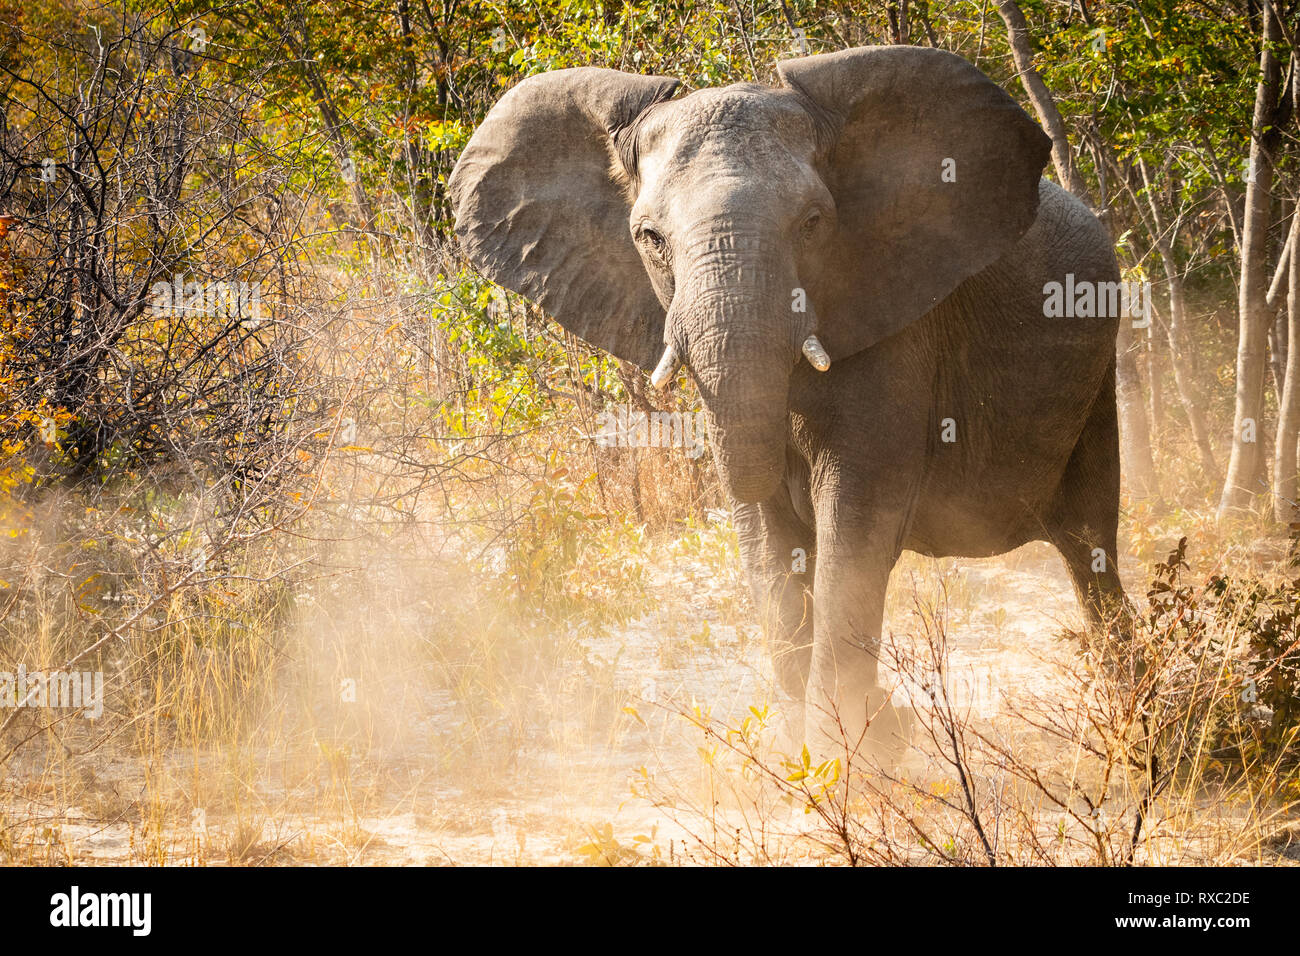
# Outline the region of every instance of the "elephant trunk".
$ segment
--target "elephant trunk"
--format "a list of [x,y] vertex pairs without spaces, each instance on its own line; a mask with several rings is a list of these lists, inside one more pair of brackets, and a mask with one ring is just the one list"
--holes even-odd
[[[789,369],[746,368],[732,364],[720,370],[712,365],[696,370],[696,379],[708,410],[712,446],[721,479],[731,498],[738,503],[762,502],[771,497],[784,475],[787,422],[787,402]],[[744,375],[744,384],[728,384],[728,375]]]
[[723,485],[736,503],[763,502],[773,494],[784,475],[788,424],[788,397],[791,374],[799,352],[801,317],[790,310],[793,270],[759,257],[736,257],[733,249],[722,255],[707,257],[692,270],[691,281],[679,287],[672,306],[678,332],[677,351],[688,363],[708,412],[711,442]]

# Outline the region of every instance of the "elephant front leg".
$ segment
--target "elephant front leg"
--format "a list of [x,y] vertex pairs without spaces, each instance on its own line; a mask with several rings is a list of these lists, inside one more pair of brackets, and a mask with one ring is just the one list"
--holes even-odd
[[805,708],[805,734],[810,747],[827,756],[848,757],[851,763],[864,756],[883,765],[893,765],[901,757],[909,723],[891,704],[878,676],[886,589],[896,555],[886,553],[829,551],[823,547],[816,577],[815,637]]
[[761,504],[740,504],[734,511],[742,558],[750,580],[752,592],[770,651],[777,680],[784,691],[796,700],[803,700],[808,677],[813,637],[813,584],[816,565],[812,531],[796,517],[783,487],[773,501]]

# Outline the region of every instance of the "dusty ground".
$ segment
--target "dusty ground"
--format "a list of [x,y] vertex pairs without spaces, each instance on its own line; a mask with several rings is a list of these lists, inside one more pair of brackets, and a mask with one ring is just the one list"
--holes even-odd
[[[724,731],[762,714],[761,759],[783,777],[800,758],[797,707],[773,688],[767,655],[738,582],[734,553],[722,531],[704,544],[658,543],[645,549],[650,609],[625,625],[587,633],[580,627],[545,637],[568,648],[552,662],[530,667],[536,645],[482,655],[475,669],[434,662],[429,622],[464,596],[417,581],[411,591],[343,591],[344,602],[302,603],[296,656],[271,685],[297,685],[248,712],[239,733],[190,726],[170,712],[137,706],[136,717],[39,736],[8,762],[0,784],[0,853],[13,862],[49,863],[427,865],[612,863],[823,862],[837,858],[819,815],[755,778],[754,767],[701,731],[701,720]],[[1051,770],[1077,758],[1013,716],[1035,701],[1068,704],[1079,691],[1065,672],[1078,661],[1078,646],[1066,636],[1082,619],[1062,563],[1050,546],[1035,543],[995,559],[935,561],[907,554],[892,579],[885,631],[904,652],[925,654],[918,606],[944,595],[950,687],[977,725],[994,731]],[[921,798],[959,794],[955,776],[918,739],[905,764]],[[1147,852],[1146,862],[1186,862],[1200,852],[1175,826]],[[1300,826],[1282,819],[1262,858],[1281,863],[1300,853]],[[1088,862],[1088,835],[1051,806],[1035,823],[1051,840],[1059,818],[1075,829],[1080,862]],[[886,818],[889,845],[908,860],[932,851]],[[340,704],[329,689],[339,674],[360,673],[360,701]],[[1146,587],[1143,564],[1130,559],[1124,569],[1129,594],[1141,603]],[[1007,783],[996,771],[979,770],[973,782],[984,800]],[[1196,800],[1217,815],[1239,812],[1208,794]],[[1207,859],[1222,850],[1213,838],[1200,838]]]
[[[147,761],[128,755],[122,737],[52,773],[47,755],[16,760],[6,781],[11,838],[25,841],[27,854],[54,862],[448,864],[584,862],[642,858],[653,852],[672,860],[702,859],[699,835],[717,825],[717,806],[709,810],[710,771],[701,756],[702,734],[682,714],[697,706],[730,725],[755,708],[769,707],[778,739],[791,705],[773,691],[765,649],[730,581],[702,562],[678,559],[656,561],[651,576],[653,610],[613,634],[579,639],[587,659],[563,692],[538,687],[537,715],[520,729],[477,727],[467,743],[466,716],[451,693],[397,687],[400,731],[371,727],[365,741],[290,737],[271,748],[241,747],[207,753],[169,746]],[[1073,652],[1061,631],[1078,623],[1079,611],[1060,560],[1049,547],[1040,543],[997,559],[936,562],[908,555],[894,575],[887,628],[905,647],[913,637],[912,595],[947,585],[952,674],[967,674],[981,718],[994,719],[1018,696],[1060,693],[1054,664]]]

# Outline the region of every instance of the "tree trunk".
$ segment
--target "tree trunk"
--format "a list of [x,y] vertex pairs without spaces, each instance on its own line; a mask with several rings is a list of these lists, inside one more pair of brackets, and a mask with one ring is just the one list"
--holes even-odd
[[1086,184],[1075,167],[1064,123],[1050,91],[1034,66],[1027,22],[1018,4],[1012,0],[999,0],[999,12],[1007,28],[1009,45],[1019,77],[1040,122],[1052,141],[1052,159],[1061,185],[1092,208],[1096,208],[1090,199]]
[[[1150,177],[1144,162],[1139,158],[1137,166],[1151,219],[1145,224],[1160,258],[1168,289],[1169,305],[1169,320],[1166,329],[1176,389],[1186,412],[1190,430],[1199,453],[1202,471],[1210,485],[1217,487],[1221,479],[1202,410],[1203,400],[1195,381],[1194,351],[1187,336],[1184,282],[1174,251],[1179,222],[1168,228],[1155,199]],[[1140,216],[1142,212],[1137,192],[1130,186],[1129,191]]]
[[1300,257],[1294,253],[1300,242],[1300,215],[1294,215],[1289,233],[1288,246],[1284,251],[1289,277],[1289,288],[1287,294],[1287,339],[1291,347],[1287,348],[1286,367],[1279,405],[1279,417],[1275,447],[1273,480],[1274,490],[1274,516],[1277,521],[1290,524],[1300,519],[1297,503],[1300,499],[1300,478],[1297,474],[1297,441],[1300,436],[1300,347],[1294,347],[1300,343],[1300,296],[1296,293],[1300,282]]
[[[1288,237],[1280,254],[1274,276],[1267,295],[1267,304],[1270,309],[1279,309],[1287,299],[1289,283],[1289,257],[1294,247],[1300,242],[1300,238],[1297,234],[1293,223],[1288,232]],[[1300,203],[1293,204],[1293,213],[1300,210]]]
[[1146,330],[1146,346],[1148,397],[1148,415],[1151,443],[1154,451],[1160,444],[1165,432],[1166,410],[1162,385],[1164,377],[1164,363],[1160,340],[1156,323],[1153,320]]
[[1264,459],[1258,434],[1262,430],[1266,357],[1269,317],[1267,302],[1268,285],[1267,242],[1271,216],[1271,194],[1274,168],[1272,154],[1279,137],[1275,114],[1281,85],[1280,66],[1272,47],[1283,37],[1274,4],[1265,0],[1260,61],[1261,77],[1257,87],[1253,118],[1249,176],[1247,184],[1242,237],[1236,394],[1232,450],[1218,511],[1220,517],[1249,508],[1262,483]]
[[1155,479],[1155,470],[1136,354],[1141,345],[1127,319],[1120,322],[1116,350],[1116,390],[1120,421],[1122,462],[1130,493],[1136,498],[1154,497],[1158,494]]
[[1169,320],[1167,331],[1175,386],[1186,413],[1190,430],[1199,455],[1202,470],[1208,482],[1215,486],[1219,484],[1221,476],[1213,451],[1202,408],[1203,399],[1188,366],[1187,357],[1191,352],[1186,333],[1186,317],[1183,278],[1173,257],[1173,250],[1161,241],[1158,247],[1167,281],[1169,300]]
[[[1280,253],[1266,299],[1269,316],[1269,346],[1270,370],[1279,409],[1282,407],[1290,339],[1286,317],[1289,313],[1286,306],[1291,251],[1296,239],[1294,218],[1288,230],[1287,238]],[[1296,204],[1292,204],[1287,216],[1293,216]]]

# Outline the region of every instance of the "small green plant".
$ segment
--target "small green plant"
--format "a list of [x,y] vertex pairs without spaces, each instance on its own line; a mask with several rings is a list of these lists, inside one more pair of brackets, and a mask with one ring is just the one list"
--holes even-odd
[[644,567],[640,557],[639,530],[616,518],[596,510],[590,494],[597,475],[590,473],[579,479],[559,463],[554,451],[548,458],[545,474],[533,483],[530,497],[507,549],[505,576],[512,598],[522,610],[541,611],[565,620],[579,614],[586,623],[623,622],[640,611],[644,602]]
[[1289,755],[1289,762],[1294,763],[1298,756],[1293,746],[1300,733],[1300,577],[1271,587],[1258,582],[1235,582],[1226,577],[1216,575],[1210,579],[1207,590],[1218,598],[1220,615],[1231,622],[1246,639],[1249,657],[1244,663],[1238,698],[1250,713],[1258,718],[1253,724],[1260,725],[1259,743],[1267,754]]
[[630,844],[622,843],[615,834],[612,823],[607,822],[601,825],[588,827],[588,841],[577,846],[576,851],[592,866],[631,866],[658,863],[662,858],[661,850],[654,840],[656,829],[652,828],[649,835],[641,834],[634,836]]
[[809,749],[804,745],[798,760],[783,759],[782,764],[787,773],[786,781],[795,785],[804,802],[804,814],[811,814],[820,802],[833,799],[841,774],[841,764],[838,758],[829,759],[813,765]]
[[[1196,685],[1216,684],[1216,693],[1205,695],[1205,715],[1215,752],[1236,751],[1241,757],[1295,763],[1294,745],[1300,731],[1300,578],[1274,585],[1258,580],[1242,580],[1216,574],[1201,588],[1187,580],[1186,536],[1164,561],[1154,564],[1155,575],[1148,592],[1148,611],[1140,625],[1153,637],[1152,648],[1159,654],[1180,654],[1199,676]],[[1152,694],[1164,695],[1164,688],[1153,687]]]

